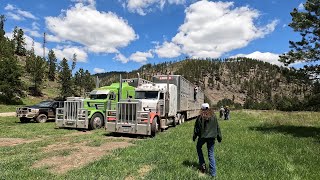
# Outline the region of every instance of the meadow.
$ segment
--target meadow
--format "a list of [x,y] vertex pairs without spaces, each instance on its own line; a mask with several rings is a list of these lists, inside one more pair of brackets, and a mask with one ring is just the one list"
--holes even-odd
[[[121,136],[107,133],[103,129],[85,132],[67,129],[56,129],[54,122],[50,122],[42,124],[36,123],[20,123],[18,119],[13,117],[0,117],[0,179],[124,179],[128,180],[137,179],[212,179],[209,175],[201,174],[197,169],[197,156],[195,148],[195,143],[192,138],[194,119],[183,124],[160,133],[154,138],[134,136]],[[320,113],[310,112],[298,112],[258,111],[243,110],[231,112],[231,121],[219,120],[223,137],[222,143],[215,143],[215,152],[217,167],[218,179],[320,179]]]

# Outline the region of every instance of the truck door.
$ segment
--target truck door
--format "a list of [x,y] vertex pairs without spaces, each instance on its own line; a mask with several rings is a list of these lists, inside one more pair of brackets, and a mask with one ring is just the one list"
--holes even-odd
[[56,107],[57,109],[58,107],[58,102],[54,102],[52,106],[48,109],[48,118],[55,118]]

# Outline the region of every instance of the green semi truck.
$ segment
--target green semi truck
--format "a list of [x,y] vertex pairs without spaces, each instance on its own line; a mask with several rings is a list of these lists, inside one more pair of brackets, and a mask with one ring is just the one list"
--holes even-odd
[[[131,80],[128,82],[123,82],[121,86],[120,83],[113,83],[109,86],[100,87],[90,92],[88,98],[74,97],[69,97],[64,103],[64,108],[58,108],[56,111],[56,126],[60,128],[68,128],[91,129],[98,129],[104,126],[105,116],[106,110],[112,110],[116,109],[117,102],[119,101],[119,98],[127,99],[135,96],[135,87],[129,85],[129,83],[135,80]],[[121,93],[121,97],[119,97],[119,93]],[[120,86],[122,87],[120,91]]]

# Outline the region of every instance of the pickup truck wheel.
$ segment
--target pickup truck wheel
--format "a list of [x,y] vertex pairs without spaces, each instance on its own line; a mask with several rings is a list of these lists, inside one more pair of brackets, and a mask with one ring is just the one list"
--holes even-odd
[[155,137],[155,136],[158,131],[158,125],[157,121],[158,123],[158,119],[159,118],[155,117],[154,118],[151,125],[151,137]]
[[25,117],[21,117],[20,120],[21,123],[26,123],[30,122],[30,119],[29,119]]
[[101,128],[103,125],[103,116],[99,113],[97,113],[93,115],[90,120],[90,129],[92,130]]
[[44,114],[40,114],[36,119],[37,122],[40,123],[45,123],[47,120],[48,119],[46,115]]

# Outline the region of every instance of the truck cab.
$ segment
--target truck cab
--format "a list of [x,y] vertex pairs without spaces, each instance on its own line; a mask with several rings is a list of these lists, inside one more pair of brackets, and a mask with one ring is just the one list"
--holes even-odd
[[82,128],[85,129],[98,129],[103,127],[106,111],[107,109],[111,110],[116,108],[116,104],[119,99],[119,93],[120,91],[123,98],[134,97],[135,93],[134,88],[127,83],[122,83],[122,89],[123,90],[119,91],[120,83],[114,83],[109,86],[100,87],[90,92],[88,98],[71,97],[64,101],[65,105],[63,109],[57,109],[57,113],[56,124],[59,127]]
[[[107,120],[106,129],[111,132],[115,129],[119,132],[124,133],[128,133],[148,135],[154,136],[157,131],[165,128],[174,123],[177,112],[176,103],[177,105],[177,87],[173,84],[168,84],[160,83],[156,84],[155,83],[151,84],[143,84],[139,86],[135,89],[135,97],[134,101],[128,102],[128,100],[119,101],[118,105],[117,110],[108,110],[108,114],[111,116],[107,116]],[[115,116],[110,115],[112,113],[111,112],[118,114]]]

